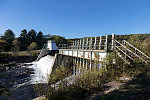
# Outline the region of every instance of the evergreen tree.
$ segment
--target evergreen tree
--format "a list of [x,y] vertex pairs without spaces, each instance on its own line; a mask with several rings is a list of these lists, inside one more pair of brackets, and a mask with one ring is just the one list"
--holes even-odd
[[68,42],[68,40],[63,37],[56,35],[53,36],[49,39],[51,40],[55,40],[57,46],[59,46],[59,44],[67,44]]
[[41,49],[43,46],[43,34],[40,30],[37,35],[36,42],[38,46],[38,49]]
[[1,39],[0,40],[0,52],[2,52],[6,51],[7,45],[6,41]]
[[27,32],[26,28],[25,30],[24,28],[21,32],[19,39],[19,42],[20,50],[26,50],[26,49],[29,44],[29,40]]
[[35,30],[31,29],[28,33],[28,36],[30,40],[30,43],[35,42],[36,42],[36,34],[37,34]]
[[2,36],[2,39],[6,41],[7,46],[6,51],[10,51],[11,50],[13,46],[12,45],[12,41],[14,40],[15,36],[12,30],[9,29],[5,31],[4,36]]

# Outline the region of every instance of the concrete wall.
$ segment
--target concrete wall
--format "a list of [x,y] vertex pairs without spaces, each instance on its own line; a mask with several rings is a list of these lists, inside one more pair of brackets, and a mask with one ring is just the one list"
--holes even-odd
[[73,58],[70,56],[58,54],[55,54],[53,66],[52,70],[52,74],[53,74],[58,66],[62,66],[71,68],[72,70],[73,68],[72,69],[73,63]]
[[49,54],[50,54],[50,50],[44,49],[42,49],[37,59],[35,60],[37,61],[41,59],[39,58],[41,58]]
[[41,60],[39,59],[45,56],[48,55],[54,56],[57,52],[58,53],[60,52],[58,50],[54,50],[42,49],[37,59],[36,60],[36,61]]
[[[72,74],[79,73],[78,71],[80,70],[76,69],[77,66],[83,66],[87,69],[91,69],[91,70],[95,68],[93,67],[97,66],[97,69],[99,69],[103,66],[101,66],[101,62],[99,62],[98,60],[97,65],[95,65],[95,64],[94,60],[89,61],[91,60],[89,59],[88,59],[77,57],[73,56],[75,57],[69,55],[57,54],[55,54],[53,65],[52,69],[52,73],[50,74],[53,74],[58,66],[62,66],[66,67],[71,68]],[[73,62],[77,64],[78,65],[73,65]],[[82,62],[83,61],[85,62]]]

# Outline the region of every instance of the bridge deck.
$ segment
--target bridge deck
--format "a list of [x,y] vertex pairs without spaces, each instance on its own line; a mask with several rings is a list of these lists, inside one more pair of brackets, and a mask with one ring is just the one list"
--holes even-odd
[[108,52],[109,51],[104,50],[100,50],[86,49],[59,49],[59,54],[61,54],[75,57],[89,59],[94,60],[95,59],[99,59],[97,60],[102,61],[106,56]]

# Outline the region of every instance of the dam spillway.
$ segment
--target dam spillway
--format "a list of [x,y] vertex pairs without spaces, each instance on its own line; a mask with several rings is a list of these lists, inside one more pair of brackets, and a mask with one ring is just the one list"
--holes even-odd
[[48,76],[51,74],[54,60],[54,57],[48,55],[44,57],[39,60],[39,61],[31,63],[34,65],[28,67],[34,69],[34,74],[31,75],[31,77],[30,84],[43,83],[47,83],[48,81]]

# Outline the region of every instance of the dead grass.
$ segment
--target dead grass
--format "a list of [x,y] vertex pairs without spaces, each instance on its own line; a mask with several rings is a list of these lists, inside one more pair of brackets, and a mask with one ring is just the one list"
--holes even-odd
[[[30,54],[28,51],[19,51],[17,52],[17,56],[28,56],[32,53],[38,53],[36,54],[40,53],[40,50],[33,50],[33,52],[32,50]],[[13,52],[1,52],[1,54],[8,54],[13,55]]]

